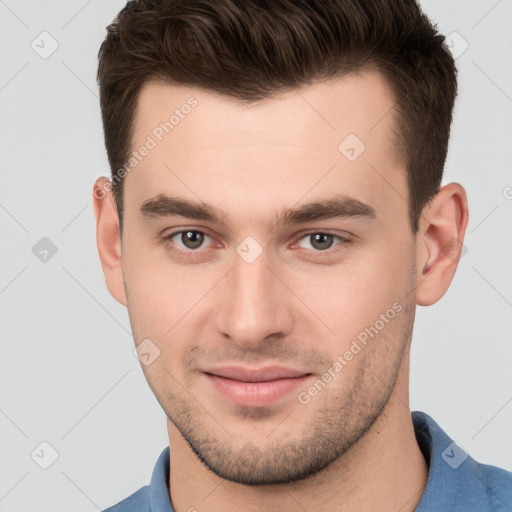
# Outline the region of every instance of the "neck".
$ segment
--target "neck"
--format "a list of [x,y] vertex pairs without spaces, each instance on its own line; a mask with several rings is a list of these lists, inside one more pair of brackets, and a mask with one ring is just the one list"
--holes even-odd
[[342,456],[322,471],[304,480],[271,486],[247,486],[224,480],[216,476],[202,464],[173,424],[168,420],[169,439],[171,448],[170,465],[170,484],[172,504],[175,512],[199,511],[203,512],[266,511],[290,512],[303,509],[320,512],[336,510],[347,512],[366,510],[399,510],[403,512],[411,512],[416,509],[426,484],[428,473],[428,467],[416,441],[408,401],[408,386],[399,380],[391,397],[382,413],[365,435]]

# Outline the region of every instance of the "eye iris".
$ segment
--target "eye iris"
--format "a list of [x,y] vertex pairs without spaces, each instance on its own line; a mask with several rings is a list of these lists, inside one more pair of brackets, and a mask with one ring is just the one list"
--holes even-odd
[[312,235],[311,234],[310,239],[313,247],[317,249],[322,250],[328,249],[332,246],[333,242],[333,235],[319,233]]
[[186,247],[192,249],[197,248],[201,246],[204,240],[204,234],[199,232],[191,231],[186,231],[181,234],[181,240]]

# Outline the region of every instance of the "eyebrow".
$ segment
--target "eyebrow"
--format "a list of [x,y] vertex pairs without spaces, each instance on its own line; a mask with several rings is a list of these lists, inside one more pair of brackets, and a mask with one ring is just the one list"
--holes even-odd
[[[329,198],[285,209],[276,216],[273,226],[278,225],[292,225],[334,218],[361,218],[371,220],[378,218],[375,209],[369,205],[357,199],[344,195],[336,195]],[[220,224],[227,225],[230,217],[226,213],[214,206],[203,202],[195,202],[187,199],[160,194],[143,202],[140,208],[140,213],[143,218],[148,220],[173,216],[178,216]]]

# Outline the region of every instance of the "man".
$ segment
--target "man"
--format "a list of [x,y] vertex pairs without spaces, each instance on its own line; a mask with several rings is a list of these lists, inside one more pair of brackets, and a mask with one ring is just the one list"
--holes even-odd
[[431,306],[446,293],[456,270],[468,219],[466,192],[459,183],[441,184],[456,91],[456,68],[443,40],[413,0],[144,0],[129,2],[110,27],[100,51],[98,75],[105,139],[113,179],[98,178],[93,190],[99,253],[108,288],[115,299],[127,307],[144,375],[167,416],[169,446],[160,454],[150,483],[108,511],[367,511],[503,511],[512,509],[512,473],[474,461],[426,414],[410,411],[408,404],[409,355],[416,305]]

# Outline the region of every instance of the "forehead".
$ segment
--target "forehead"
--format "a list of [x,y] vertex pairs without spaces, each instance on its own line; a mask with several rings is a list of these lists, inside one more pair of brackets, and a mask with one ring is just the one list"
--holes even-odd
[[238,205],[243,198],[249,212],[253,208],[268,208],[269,203],[286,207],[307,195],[313,200],[334,192],[350,195],[373,205],[376,210],[393,207],[403,212],[407,195],[405,168],[395,151],[395,116],[392,93],[386,81],[377,71],[366,71],[296,89],[262,100],[245,104],[209,91],[159,82],[149,82],[141,90],[135,112],[132,145],[134,152],[151,145],[143,158],[131,159],[132,165],[125,182],[125,198],[136,204],[162,193],[187,197],[213,204]]

